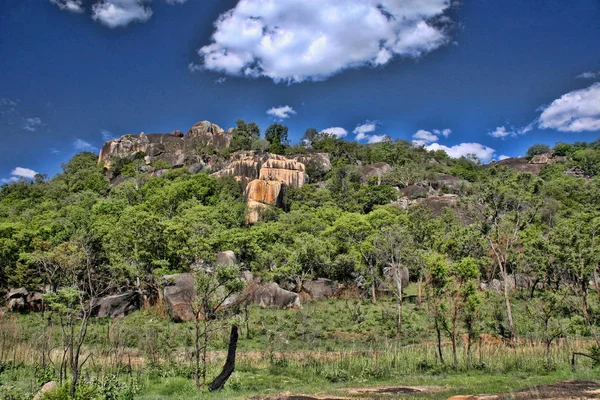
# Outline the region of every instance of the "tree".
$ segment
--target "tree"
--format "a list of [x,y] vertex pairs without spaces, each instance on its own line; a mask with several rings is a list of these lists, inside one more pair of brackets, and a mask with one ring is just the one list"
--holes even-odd
[[301,140],[302,144],[303,143],[310,145],[313,141],[319,134],[317,130],[313,128],[309,128],[309,130],[308,128],[302,137]]
[[545,144],[534,144],[527,150],[526,157],[530,159],[534,157],[535,156],[549,153],[551,150],[549,146]]
[[265,138],[270,144],[269,152],[276,154],[283,154],[286,146],[288,145],[288,127],[281,124],[275,123],[268,127],[265,133]]
[[256,123],[252,122],[246,123],[244,120],[240,119],[236,122],[237,127],[233,129],[232,133],[232,137],[230,147],[230,151],[246,150],[250,150],[254,141],[260,139],[260,128]]
[[427,279],[428,287],[431,292],[431,297],[432,303],[430,307],[430,311],[432,315],[436,334],[439,360],[442,365],[444,364],[442,344],[442,337],[441,333],[443,328],[447,325],[445,314],[447,307],[445,302],[450,273],[450,264],[444,256],[438,253],[434,253],[427,258]]
[[402,330],[403,304],[403,291],[409,280],[409,271],[408,266],[414,264],[411,259],[414,259],[416,250],[414,244],[413,239],[408,229],[401,225],[394,225],[386,228],[379,234],[375,238],[374,245],[377,250],[379,259],[387,268],[388,275],[391,277],[395,287],[394,291],[396,296],[398,313],[397,320],[397,332],[398,336]]
[[560,310],[563,305],[568,292],[559,293],[550,288],[545,291],[537,298],[527,304],[527,314],[534,320],[541,331],[542,339],[546,348],[546,359],[547,357],[546,367],[548,371],[552,370],[551,344],[563,334],[563,328],[560,319]]
[[227,318],[231,310],[231,304],[227,304],[238,293],[243,289],[244,283],[241,278],[239,266],[216,265],[213,271],[197,271],[195,276],[196,280],[196,296],[192,303],[192,309],[195,315],[195,350],[194,354],[195,364],[195,384],[199,390],[206,385],[208,347],[215,334],[229,324]]
[[473,216],[479,220],[481,232],[488,244],[495,267],[499,270],[504,283],[504,295],[507,317],[513,343],[516,342],[516,331],[513,318],[509,292],[509,270],[513,261],[514,250],[519,244],[522,231],[534,221],[543,203],[541,188],[542,181],[529,174],[513,174],[504,169],[496,169],[487,181],[481,183],[476,190],[476,197],[471,199],[471,209],[475,212]]

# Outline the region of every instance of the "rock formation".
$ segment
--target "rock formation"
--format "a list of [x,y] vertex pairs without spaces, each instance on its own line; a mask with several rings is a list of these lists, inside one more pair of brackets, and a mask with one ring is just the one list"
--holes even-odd
[[13,312],[42,311],[43,307],[43,302],[42,293],[38,292],[30,292],[24,288],[19,288],[15,289],[11,289],[6,295],[7,303],[6,303],[8,311]]
[[361,180],[364,185],[373,177],[377,177],[380,183],[382,175],[392,170],[392,168],[389,164],[381,162],[382,163],[377,163],[363,166],[360,170]]
[[305,281],[301,284],[305,292],[310,295],[313,300],[320,300],[332,298],[338,296],[339,286],[337,282],[324,278],[319,278],[315,280]]
[[252,302],[262,307],[269,308],[271,307],[283,309],[300,309],[302,308],[299,294],[282,289],[277,283],[270,282],[257,285],[252,292],[250,296]]
[[104,297],[100,299],[96,307],[92,311],[92,315],[99,318],[104,318],[108,317],[115,318],[120,318],[124,317],[130,313],[139,310],[141,306],[141,297],[139,292],[135,291],[128,291],[123,293]]
[[[211,174],[216,177],[233,177],[241,183],[246,196],[249,214],[247,219],[248,223],[255,223],[259,220],[262,210],[269,206],[281,207],[284,193],[287,188],[301,188],[307,181],[306,168],[304,164],[296,159],[288,158],[284,156],[265,153],[257,151],[241,151],[233,154],[228,165],[219,171]],[[321,162],[326,163],[321,156]]]
[[130,159],[139,153],[144,153],[146,164],[150,164],[155,160],[161,160],[166,162],[172,167],[182,166],[188,163],[196,163],[200,161],[197,149],[199,143],[203,147],[213,146],[220,151],[229,147],[232,136],[231,130],[226,132],[218,126],[207,121],[196,123],[185,136],[181,131],[177,130],[167,134],[149,134],[141,133],[137,135],[125,135],[118,139],[107,141],[103,146],[99,155],[99,161],[105,168],[109,169],[113,159]]
[[194,275],[189,273],[169,275],[164,277],[164,299],[168,308],[171,319],[176,322],[185,322],[195,320],[195,315],[192,308],[192,303],[196,296],[196,284]]

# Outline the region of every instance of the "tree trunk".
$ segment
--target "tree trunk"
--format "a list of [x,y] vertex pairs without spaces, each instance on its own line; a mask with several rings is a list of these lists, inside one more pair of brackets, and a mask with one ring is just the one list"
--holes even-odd
[[417,283],[418,283],[417,306],[420,308],[422,304],[422,279],[420,276]]
[[440,361],[442,365],[444,364],[442,347],[441,330],[439,324],[438,317],[436,316],[435,328],[436,330],[437,335],[438,353]]
[[372,298],[372,303],[375,304],[377,303],[376,289],[376,285],[374,281],[373,282],[371,286]]
[[234,324],[231,329],[230,340],[228,348],[228,352],[226,362],[221,373],[209,385],[209,390],[213,392],[221,390],[233,372],[235,368],[235,364],[236,352],[238,337],[238,327]]
[[401,273],[399,267],[395,267],[394,272],[396,283],[396,288],[398,292],[398,298],[397,296],[398,302],[397,306],[398,308],[398,322],[397,324],[398,330],[397,334],[399,335],[402,330],[403,303],[403,296],[402,289],[403,291]]
[[453,368],[456,372],[458,368],[457,349],[457,326],[458,308],[456,305],[455,307],[452,324],[452,336],[453,358]]
[[198,319],[198,315],[196,315],[195,330],[195,354],[194,352],[195,358],[195,383],[198,390],[201,390],[200,375],[200,324]]
[[552,341],[548,340],[546,342],[546,347],[547,365],[547,370],[550,371],[552,370],[551,348],[551,342]]
[[511,306],[509,292],[508,274],[506,270],[506,265],[503,264],[501,267],[501,271],[503,276],[504,284],[504,294],[507,313],[507,317],[509,326],[509,330],[511,331],[511,341],[514,345],[516,342],[516,331],[514,325]]

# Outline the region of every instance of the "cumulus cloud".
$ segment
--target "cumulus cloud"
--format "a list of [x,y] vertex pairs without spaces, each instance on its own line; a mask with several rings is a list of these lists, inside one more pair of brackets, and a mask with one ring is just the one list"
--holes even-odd
[[345,69],[366,66],[377,66],[387,64],[395,57],[417,58],[438,48],[449,41],[448,31],[452,21],[443,15],[450,7],[450,0],[325,0],[317,1],[295,0],[240,0],[234,8],[222,14],[216,22],[212,42],[198,50],[203,68],[229,74],[251,77],[268,77],[275,81],[300,82],[307,80],[323,80]]
[[426,144],[438,141],[439,137],[435,134],[431,132],[424,130],[418,130],[413,136],[413,146],[418,147],[426,145]]
[[225,77],[220,77],[215,80],[215,84],[222,84],[226,82],[227,78]]
[[4,179],[4,178],[0,180],[3,183],[7,184],[14,183],[19,181],[19,178],[14,176],[7,179]]
[[[91,15],[94,20],[110,28],[124,27],[134,22],[146,22],[152,17],[153,11],[149,4],[153,0],[96,0],[91,9]],[[83,5],[83,0],[50,0],[50,2],[56,5],[62,10],[78,13],[82,13],[86,10]],[[165,0],[167,4],[183,4],[188,0]]]
[[268,110],[267,111],[266,113],[274,118],[282,120],[282,119],[286,119],[290,117],[295,114],[296,114],[296,111],[291,107],[287,105],[286,106],[274,107]]
[[577,76],[576,78],[581,79],[591,79],[600,78],[600,71],[596,72],[585,72]]
[[370,122],[366,122],[366,123],[359,125],[354,129],[353,133],[359,135],[364,135],[375,131],[377,127],[376,123]]
[[433,131],[434,134],[443,136],[447,138],[452,132],[452,130],[450,129],[445,129],[441,130],[435,129]]
[[492,158],[495,152],[495,150],[487,146],[477,143],[463,143],[450,147],[437,143],[433,143],[425,147],[429,151],[444,150],[451,158],[459,158],[463,156],[474,155],[482,162],[489,162]]
[[503,126],[499,127],[497,127],[494,131],[490,132],[489,131],[489,135],[495,138],[503,138],[511,136],[516,136],[516,132],[507,130],[507,128]]
[[18,100],[14,100],[6,98],[0,98],[0,114],[14,114],[17,110]]
[[543,129],[555,129],[562,132],[574,132],[595,131],[600,130],[600,81],[587,88],[573,91],[552,102],[549,106],[544,109],[538,121],[539,127]]
[[23,129],[31,132],[35,132],[36,130],[42,126],[42,120],[38,117],[34,117],[30,118],[26,118],[23,127]]
[[77,151],[89,151],[94,152],[98,150],[97,148],[88,142],[83,140],[84,139],[77,138],[73,143],[73,148]]
[[367,136],[363,139],[366,139],[367,143],[371,144],[375,143],[379,143],[384,141],[390,137],[387,135],[365,135]]
[[339,138],[347,136],[348,132],[347,130],[341,127],[331,127],[320,131],[323,133],[325,133],[337,136]]
[[39,173],[29,168],[17,167],[10,174],[16,177],[21,177],[30,179],[35,178],[33,177]]
[[56,5],[62,10],[71,11],[69,12],[78,13],[82,13],[84,12],[84,8],[82,2],[82,0],[50,0],[50,2]]
[[152,9],[144,4],[150,0],[106,0],[92,5],[92,17],[93,19],[110,28],[123,27],[128,25],[133,22],[145,22],[149,20],[153,14]]
[[498,158],[498,160],[503,161],[501,160],[505,160],[511,158],[510,156],[504,155],[500,155]]

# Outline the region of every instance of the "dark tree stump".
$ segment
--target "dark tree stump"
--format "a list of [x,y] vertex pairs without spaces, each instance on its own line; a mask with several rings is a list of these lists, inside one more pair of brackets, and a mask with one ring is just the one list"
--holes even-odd
[[228,348],[228,352],[226,361],[222,371],[209,385],[209,391],[213,392],[221,390],[224,386],[226,382],[234,371],[235,367],[235,361],[238,338],[238,326],[233,325],[231,329],[230,340]]

